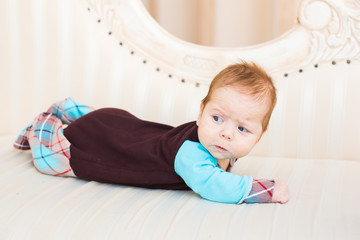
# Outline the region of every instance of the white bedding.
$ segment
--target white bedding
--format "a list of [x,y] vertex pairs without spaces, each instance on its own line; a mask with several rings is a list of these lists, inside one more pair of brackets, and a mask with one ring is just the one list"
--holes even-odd
[[190,191],[152,190],[93,182],[70,178],[48,176],[37,172],[32,165],[30,152],[21,152],[13,149],[11,145],[15,136],[0,137],[0,239],[157,239],[272,239],[276,240],[289,239],[360,239],[360,210],[358,206],[360,179],[360,163],[355,161],[248,157],[236,163],[234,173],[282,179],[288,182],[291,190],[291,200],[286,204],[248,204],[237,205],[216,203],[205,200]]

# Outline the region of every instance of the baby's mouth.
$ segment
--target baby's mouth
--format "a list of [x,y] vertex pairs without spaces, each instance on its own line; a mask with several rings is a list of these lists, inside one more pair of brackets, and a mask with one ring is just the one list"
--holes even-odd
[[219,150],[223,152],[224,152],[228,150],[220,146],[216,145],[215,144],[215,148],[218,150]]

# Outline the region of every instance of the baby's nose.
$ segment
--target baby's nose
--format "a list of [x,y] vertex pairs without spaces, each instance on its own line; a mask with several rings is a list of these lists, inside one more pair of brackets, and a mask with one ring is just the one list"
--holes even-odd
[[226,134],[222,134],[221,136],[226,139],[229,140],[231,140],[231,137],[230,136]]
[[228,140],[232,140],[233,136],[233,133],[229,127],[226,127],[228,128],[224,128],[221,132],[220,135],[221,137],[226,139]]

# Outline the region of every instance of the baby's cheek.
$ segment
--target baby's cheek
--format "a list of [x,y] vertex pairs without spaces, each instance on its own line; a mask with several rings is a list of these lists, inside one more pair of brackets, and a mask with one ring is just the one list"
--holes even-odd
[[255,146],[256,144],[256,142],[251,142],[253,143],[248,144],[244,150],[244,152],[245,156],[249,154]]
[[248,155],[249,154],[253,147],[253,145],[247,144],[240,144],[236,147],[235,154],[233,155],[237,155],[234,157],[240,158]]

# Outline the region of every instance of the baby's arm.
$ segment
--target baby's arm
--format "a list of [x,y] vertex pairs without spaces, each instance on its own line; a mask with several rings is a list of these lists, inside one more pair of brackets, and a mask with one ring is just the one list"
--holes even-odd
[[226,203],[239,203],[244,202],[248,203],[263,202],[279,202],[286,203],[288,196],[285,195],[287,194],[286,184],[278,184],[270,180],[255,180],[251,177],[245,176],[241,176],[224,171],[217,166],[217,162],[207,151],[202,145],[196,142],[185,141],[179,150],[175,160],[175,170],[192,190],[200,195],[204,198],[209,200]]
[[217,162],[200,143],[186,140],[180,148],[175,158],[175,171],[195,193],[206,199],[213,201],[225,203],[240,203],[250,192],[252,185],[253,178],[248,176],[241,176],[229,173],[217,167]]
[[286,203],[289,199],[289,191],[286,183],[282,181],[264,180],[265,179],[260,180],[254,179],[252,184],[252,188],[249,194],[244,200],[245,203]]

